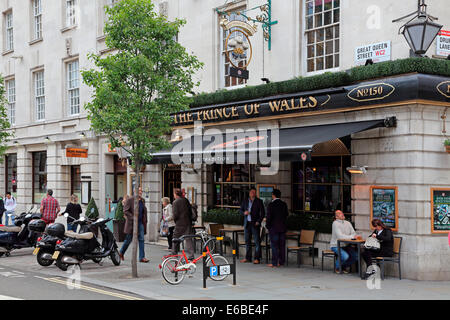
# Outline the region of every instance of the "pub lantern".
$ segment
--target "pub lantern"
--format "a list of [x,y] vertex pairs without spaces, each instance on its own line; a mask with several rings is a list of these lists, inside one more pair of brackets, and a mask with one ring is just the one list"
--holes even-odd
[[415,12],[401,18],[392,21],[397,22],[413,15],[417,15],[399,29],[399,34],[403,34],[411,49],[416,55],[424,55],[427,51],[443,26],[433,21],[439,19],[432,16],[427,13],[427,5],[425,4],[425,0],[418,0],[418,10]]

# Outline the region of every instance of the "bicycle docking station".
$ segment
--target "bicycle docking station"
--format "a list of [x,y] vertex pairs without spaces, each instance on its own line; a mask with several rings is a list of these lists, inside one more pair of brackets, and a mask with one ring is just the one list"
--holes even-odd
[[[223,265],[207,266],[206,259],[207,252],[206,249],[206,244],[202,247],[203,263],[203,288],[206,289],[207,287],[207,278],[209,277],[213,279],[212,277],[224,276],[233,275],[233,286],[237,285],[236,284],[236,251],[234,243],[233,246],[232,254],[233,258],[233,263],[231,264]],[[223,237],[216,237],[216,240],[221,242],[221,247],[222,245]]]

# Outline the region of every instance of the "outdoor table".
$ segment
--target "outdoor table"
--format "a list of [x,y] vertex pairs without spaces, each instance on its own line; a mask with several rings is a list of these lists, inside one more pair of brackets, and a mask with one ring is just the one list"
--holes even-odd
[[[269,259],[270,241],[270,236],[268,231],[266,231],[265,234],[265,241],[266,245],[265,250],[266,261],[268,264]],[[236,233],[236,235],[239,234],[240,233],[244,233],[244,228],[241,228],[241,230],[238,230]],[[239,245],[237,245],[237,254],[239,254]],[[236,240],[237,240],[237,236],[236,236]],[[261,249],[262,251],[262,248]]]
[[355,244],[357,247],[358,267],[359,272],[361,279],[363,279],[361,263],[361,247],[365,242],[365,240],[361,240],[339,239],[337,240],[338,254],[339,272],[341,273],[343,272],[341,262],[341,252],[340,247],[341,249],[341,243],[348,244]]
[[[244,232],[244,227],[236,227],[232,228],[224,228],[219,230],[219,234],[224,237],[226,233],[232,233],[232,237],[234,248],[232,249],[235,249],[237,253],[238,258],[239,256],[239,246],[237,240],[238,242],[238,233],[243,232]],[[221,247],[221,253],[222,251],[222,245]]]

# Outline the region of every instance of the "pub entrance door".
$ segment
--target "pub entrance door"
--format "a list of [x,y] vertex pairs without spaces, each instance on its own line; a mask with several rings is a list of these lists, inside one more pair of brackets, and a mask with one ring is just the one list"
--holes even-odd
[[171,202],[171,204],[174,200],[173,191],[174,188],[181,188],[181,165],[168,164],[163,167],[163,174],[164,178],[163,183],[164,197],[166,197],[170,198]]

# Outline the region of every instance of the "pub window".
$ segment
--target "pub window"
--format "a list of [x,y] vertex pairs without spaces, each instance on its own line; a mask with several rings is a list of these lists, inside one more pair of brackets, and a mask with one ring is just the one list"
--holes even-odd
[[336,156],[334,157],[312,157],[312,161],[306,162],[293,162],[293,210],[297,213],[332,214],[337,210],[341,210],[346,214],[351,214],[351,178],[349,174],[345,169],[351,165],[351,156]]
[[33,196],[32,202],[35,204],[39,204],[45,195],[47,191],[47,154],[44,150],[44,152],[38,152],[32,153],[32,161],[33,165],[32,184],[33,188],[32,193],[32,198]]
[[81,199],[81,170],[80,166],[71,166],[70,168],[71,172],[71,176],[70,174],[71,180],[71,194],[74,194],[78,196],[79,202]]
[[5,174],[6,178],[5,185],[6,192],[11,192],[11,193],[17,200],[17,154],[8,154],[5,158]]
[[[239,35],[240,33],[232,32],[238,28],[232,28],[229,30],[224,30],[220,26],[221,42],[221,66],[223,76],[223,80],[222,87],[231,87],[239,85],[245,85],[247,82],[247,80],[230,76],[230,68],[232,65],[229,60],[227,56],[227,51],[226,40],[231,32],[230,40]],[[225,17],[230,21],[240,20],[241,21],[248,21],[245,17],[236,13],[231,13]],[[247,64],[247,60],[241,60],[237,66],[242,67]],[[240,8],[235,10],[238,11],[244,10],[244,8]],[[219,15],[219,19],[223,18]]]
[[339,39],[340,21],[340,0],[305,0],[305,27],[307,67],[307,72],[312,72],[335,68],[339,67],[339,61],[340,43]]
[[255,166],[246,164],[235,164],[231,165],[226,164],[222,165],[214,165],[213,170],[215,185],[214,198],[216,207],[227,208],[239,208],[243,200],[247,197],[251,187],[255,187],[256,184],[255,179]]

